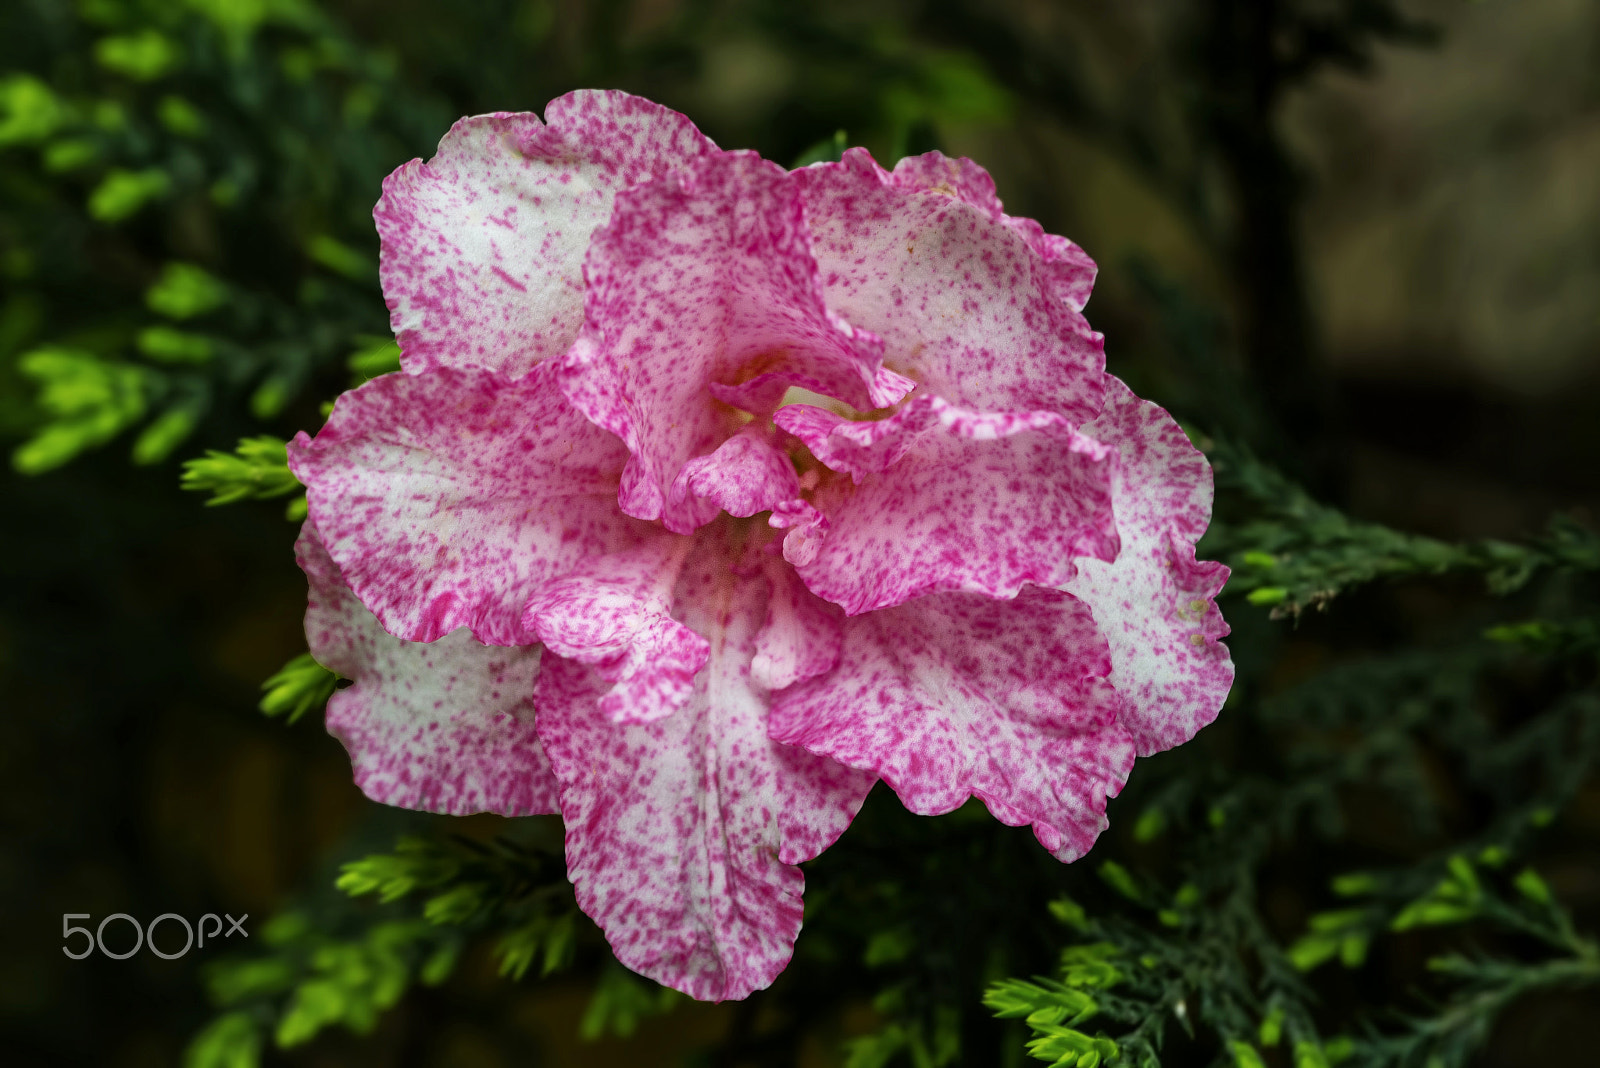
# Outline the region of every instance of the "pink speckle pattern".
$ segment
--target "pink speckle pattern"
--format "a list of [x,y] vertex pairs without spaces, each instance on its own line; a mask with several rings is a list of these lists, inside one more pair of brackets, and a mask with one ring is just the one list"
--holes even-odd
[[1134,744],[1119,719],[1120,695],[1107,678],[1111,660],[1087,608],[1068,594],[1032,586],[1010,602],[968,594],[936,594],[912,604],[859,616],[845,623],[842,660],[834,670],[774,695],[771,722],[772,737],[880,774],[910,810],[925,815],[952,811],[972,796],[980,797],[997,818],[1010,825],[1032,824],[1040,843],[1067,862],[1084,855],[1105,825],[1105,797],[1118,793],[1134,761]]
[[461,815],[483,812],[517,816],[559,812],[557,783],[535,730],[533,692],[540,672],[541,650],[537,647],[507,649],[485,646],[459,630],[432,644],[411,643],[389,635],[349,589],[308,520],[296,544],[296,559],[309,578],[310,591],[305,626],[309,649],[318,662],[355,683],[332,694],[325,714],[329,731],[342,742],[351,758],[356,784],[371,800],[400,807]]
[[1089,850],[1136,757],[1182,742],[1217,714],[1233,677],[1215,597],[1228,572],[1193,555],[1211,507],[1210,469],[1168,415],[1105,374],[1101,339],[1082,317],[1095,267],[1080,248],[1004,211],[988,175],[974,163],[928,153],[883,171],[863,150],[794,172],[711,144],[682,116],[624,93],[579,92],[551,103],[547,116],[493,115],[458,122],[432,161],[400,168],[378,204],[383,284],[402,349],[402,369],[341,396],[324,428],[290,443],[290,465],[307,487],[310,517],[298,551],[312,587],[306,627],[314,656],[356,682],[329,702],[328,727],[347,744],[361,787],[379,801],[441,811],[562,812],[576,897],[627,966],[702,999],[739,998],[772,982],[789,960],[802,918],[800,864],[838,838],[879,776],[917,813],[947,812],[974,796],[1066,861]]
[[593,231],[608,220],[617,191],[669,173],[715,148],[684,116],[641,98],[618,93],[577,91],[549,103],[546,123],[536,115],[501,113],[465,118],[454,124],[431,161],[414,160],[390,174],[373,215],[381,238],[380,276],[406,370],[415,372],[438,367],[475,367],[520,376],[541,360],[566,353],[584,323],[582,265]]
[[804,877],[795,865],[819,855],[847,828],[876,777],[771,739],[766,728],[768,693],[752,676],[752,661],[771,595],[759,558],[739,561],[739,534],[715,523],[703,529],[677,583],[674,611],[696,630],[712,636],[710,656],[688,703],[668,719],[619,727],[597,711],[596,700],[606,684],[594,671],[568,659],[549,664],[538,689],[538,728],[560,784],[568,867],[581,908],[602,927],[618,959],[633,970],[705,1000],[741,998],[770,984],[788,962],[801,924]]

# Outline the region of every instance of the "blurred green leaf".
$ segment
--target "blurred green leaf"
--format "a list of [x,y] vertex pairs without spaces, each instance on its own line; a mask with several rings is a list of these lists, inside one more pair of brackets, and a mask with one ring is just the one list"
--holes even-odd
[[139,81],[153,81],[177,69],[182,64],[182,53],[176,44],[163,34],[152,28],[147,28],[135,34],[105,37],[95,44],[95,58],[103,67]]
[[280,413],[288,401],[290,394],[290,387],[286,376],[274,374],[262,381],[251,395],[249,403],[250,410],[258,419],[267,420]]
[[146,291],[145,302],[152,311],[170,318],[183,320],[199,316],[223,306],[228,300],[229,294],[227,286],[204,269],[194,264],[172,262],[165,266],[156,282]]
[[169,94],[161,99],[157,113],[159,120],[164,127],[175,135],[193,139],[203,137],[207,131],[207,123],[201,112],[192,104],[181,96]]
[[45,169],[52,173],[65,173],[80,169],[95,161],[100,153],[94,141],[78,138],[70,138],[53,142],[45,147],[42,158]]
[[608,1034],[627,1039],[644,1019],[667,1012],[681,1002],[684,997],[676,991],[635,975],[619,965],[609,964],[602,970],[599,981],[580,1022],[579,1033],[585,1040],[593,1041]]
[[248,1013],[239,1012],[220,1015],[195,1037],[185,1053],[184,1068],[259,1068],[261,1050],[261,1037],[257,1024]]
[[1122,865],[1114,861],[1104,861],[1097,867],[1097,873],[1106,884],[1130,901],[1142,901],[1143,894],[1130,872]]
[[1553,899],[1548,886],[1538,872],[1531,867],[1523,869],[1516,877],[1514,883],[1516,888],[1523,896],[1540,905],[1550,905]]
[[136,367],[103,361],[89,352],[47,347],[26,354],[18,360],[19,370],[41,386],[36,403],[52,418],[34,437],[17,448],[12,457],[13,467],[25,474],[39,474],[64,464],[83,451],[106,442],[145,415],[146,374]]
[[178,364],[203,364],[209,361],[215,353],[215,345],[208,337],[181,331],[166,326],[153,326],[142,330],[135,341],[141,354],[159,362]]
[[131,458],[136,465],[146,466],[162,462],[184,441],[192,434],[199,420],[197,412],[192,405],[180,404],[170,408],[148,424],[136,438],[131,451]]
[[38,143],[48,138],[68,121],[68,110],[48,85],[28,74],[12,73],[0,79],[0,148],[11,145]]
[[307,247],[307,253],[314,261],[335,272],[357,281],[365,281],[376,277],[376,266],[368,257],[327,235],[323,234],[312,238]]
[[136,214],[150,202],[165,196],[171,189],[171,178],[160,168],[148,168],[138,171],[113,167],[89,196],[87,209],[91,217],[102,222],[113,223],[122,221]]

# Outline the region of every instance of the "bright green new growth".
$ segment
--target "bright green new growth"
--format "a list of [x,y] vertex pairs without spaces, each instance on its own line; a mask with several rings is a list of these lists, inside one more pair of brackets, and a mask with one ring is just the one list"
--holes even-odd
[[1484,897],[1482,887],[1469,862],[1463,857],[1456,855],[1447,859],[1448,874],[1426,895],[1414,901],[1392,920],[1390,926],[1394,931],[1404,931],[1417,926],[1457,923],[1472,919],[1478,915]]
[[248,499],[270,499],[296,491],[300,485],[288,467],[286,443],[280,439],[262,436],[240,440],[233,454],[211,449],[203,456],[185,462],[180,484],[187,490],[212,493],[207,506],[222,505]]
[[292,724],[308,712],[322,709],[336,688],[339,677],[315,661],[308,652],[294,658],[262,684],[263,696],[259,704],[260,711],[271,717],[285,715],[288,723]]
[[1075,1028],[1100,1013],[1100,1004],[1077,987],[1114,984],[1121,976],[1112,970],[1113,979],[1105,983],[1071,974],[1066,968],[1061,982],[1041,977],[1034,981],[1003,980],[991,986],[984,995],[984,1002],[999,1018],[1023,1018],[1035,1036],[1027,1045],[1028,1054],[1057,1068],[1094,1068],[1115,1063],[1121,1052],[1116,1042],[1102,1034],[1091,1036]]
[[448,883],[459,875],[462,865],[452,854],[441,852],[432,844],[420,838],[401,838],[393,854],[375,854],[343,865],[335,887],[352,897],[376,893],[381,903],[388,904],[419,890],[432,888]]
[[1294,943],[1285,952],[1290,964],[1301,972],[1309,971],[1337,955],[1346,967],[1359,967],[1365,958],[1371,935],[1371,914],[1365,909],[1326,911],[1310,918],[1310,932]]

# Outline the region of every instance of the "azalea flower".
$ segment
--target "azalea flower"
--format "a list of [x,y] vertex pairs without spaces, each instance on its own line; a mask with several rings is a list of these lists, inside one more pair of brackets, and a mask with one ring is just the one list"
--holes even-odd
[[1101,338],[1082,317],[1096,268],[1080,248],[1004,211],[979,166],[933,152],[882,170],[863,149],[795,171],[711,143],[684,116],[623,92],[577,92],[550,103],[545,116],[494,113],[457,122],[431,161],[407,163],[388,179],[376,210],[383,282],[403,367],[341,396],[320,433],[291,443],[291,466],[308,488],[309,514],[297,551],[312,586],[306,633],[316,659],[355,682],[330,699],[327,724],[350,751],[358,785],[376,801],[446,813],[561,814],[576,897],[626,966],[701,999],[739,998],[769,984],[787,963],[802,920],[802,864],[837,840],[879,778],[915,813],[945,813],[978,796],[1003,823],[1025,825],[1063,862],[1083,856],[1106,824],[1105,808],[1139,756],[1182,743],[1217,714],[1233,676],[1215,596],[1228,572],[1193,555],[1212,505],[1210,468],[1170,417],[1105,373]]

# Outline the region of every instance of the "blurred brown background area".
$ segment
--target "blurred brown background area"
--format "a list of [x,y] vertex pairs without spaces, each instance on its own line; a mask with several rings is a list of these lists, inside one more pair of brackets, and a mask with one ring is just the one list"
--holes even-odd
[[[4,547],[0,557],[0,807],[5,827],[0,852],[0,1002],[14,1064],[171,1065],[208,1014],[197,972],[205,958],[67,961],[58,950],[61,913],[250,913],[250,930],[362,846],[384,848],[405,820],[374,810],[351,785],[344,752],[310,720],[289,729],[255,712],[258,683],[305,646],[298,626],[305,588],[290,551],[294,531],[271,502],[208,510],[176,489],[176,465],[135,471],[113,450],[37,479],[0,473]],[[1448,538],[1528,536],[1557,508],[1594,520],[1600,494],[1600,5],[1589,0],[1420,0],[1402,6],[1439,29],[1436,43],[1377,45],[1368,72],[1322,70],[1269,107],[1290,170],[1288,246],[1302,269],[1314,389],[1335,431],[1320,488],[1359,517]],[[1084,106],[1026,88],[1051,82],[1019,67],[971,77],[953,5],[879,2],[822,3],[798,20],[782,4],[546,3],[343,0],[327,5],[365,39],[393,51],[406,78],[467,111],[540,109],[551,96],[583,84],[627,87],[685,111],[725,147],[754,147],[785,163],[841,126],[887,165],[917,129],[991,169],[1007,207],[1081,243],[1103,268],[1088,316],[1105,333],[1112,369],[1161,394],[1184,396],[1188,356],[1166,340],[1152,292],[1176,291],[1207,320],[1226,363],[1248,374],[1248,309],[1233,237],[1255,206],[1192,125],[1198,82],[1171,47],[1179,24],[1209,19],[1214,5],[1176,0],[997,2],[981,14],[1077,72]],[[300,1065],[662,1065],[737,1026],[761,1027],[741,1006],[688,1006],[645,1024],[633,1039],[579,1044],[575,1027],[588,992],[580,981],[509,985],[482,956],[442,990],[416,992],[367,1039],[335,1034],[286,1059]],[[866,96],[836,38],[796,39],[800,22],[886,54],[950,56],[944,97]],[[1600,907],[1600,861],[1580,853],[1551,875],[1559,893],[1581,910]],[[872,1026],[866,1007],[817,1035],[802,1064],[837,1064],[837,1039]],[[1587,796],[1574,815],[1580,841],[1600,842],[1600,797]],[[1411,598],[1418,627],[1452,607],[1422,593]],[[1500,1043],[1485,1064],[1522,1065],[1527,1046]],[[1591,997],[1553,1017],[1571,1029],[1596,1007]],[[1314,632],[1295,655],[1321,656]]]

